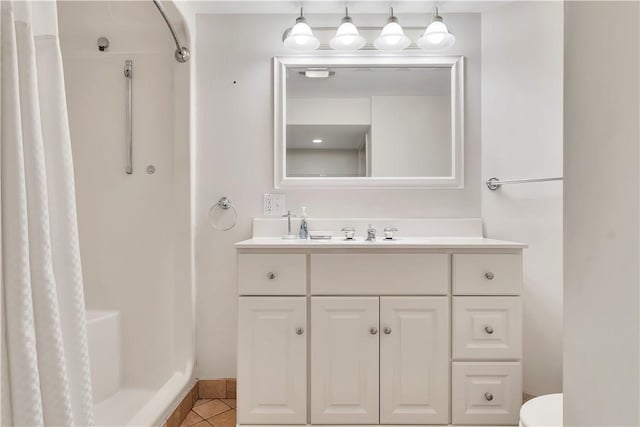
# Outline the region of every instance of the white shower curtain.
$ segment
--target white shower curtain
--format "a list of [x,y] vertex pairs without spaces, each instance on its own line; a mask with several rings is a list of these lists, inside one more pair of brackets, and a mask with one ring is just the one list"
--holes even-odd
[[2,251],[2,424],[21,426],[84,426],[93,424],[93,408],[86,331],[86,322],[78,241],[72,160],[61,55],[57,30],[56,1],[5,1],[1,3],[1,87],[0,124]]

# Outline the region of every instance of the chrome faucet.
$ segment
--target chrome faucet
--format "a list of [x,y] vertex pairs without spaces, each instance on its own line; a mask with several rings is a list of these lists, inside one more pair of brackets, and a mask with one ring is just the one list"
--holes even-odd
[[292,233],[291,220],[292,217],[296,217],[297,216],[293,214],[290,210],[285,214],[281,216],[287,218],[287,229],[288,231],[286,236],[283,236],[283,238],[288,239],[296,239],[299,237]]
[[375,241],[376,239],[376,230],[377,229],[373,228],[372,224],[369,224],[369,226],[367,230],[367,236],[366,241]]

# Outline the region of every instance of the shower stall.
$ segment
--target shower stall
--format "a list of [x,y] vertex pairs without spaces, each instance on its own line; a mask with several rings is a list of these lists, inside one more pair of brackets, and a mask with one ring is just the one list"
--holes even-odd
[[58,17],[74,162],[81,253],[86,303],[96,425],[159,425],[177,401],[194,382],[195,336],[192,236],[192,176],[190,90],[192,60],[182,45],[191,46],[187,24],[173,2],[138,1],[58,1]]

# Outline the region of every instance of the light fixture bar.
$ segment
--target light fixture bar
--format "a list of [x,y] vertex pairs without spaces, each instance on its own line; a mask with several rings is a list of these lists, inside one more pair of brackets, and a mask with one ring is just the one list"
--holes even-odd
[[[349,12],[349,8],[345,6],[345,14],[334,36],[328,44],[331,49],[348,52],[362,49],[367,50],[393,51],[398,52],[408,48],[413,50],[419,48],[426,51],[438,52],[446,50],[452,47],[456,40],[454,35],[450,33],[439,13],[439,7],[434,7],[431,22],[416,43],[412,46],[410,38],[405,34],[405,29],[412,32],[419,29],[415,27],[402,28],[395,15],[393,7],[389,7],[389,16],[386,23],[373,43],[367,45],[367,40],[361,35]],[[299,15],[294,26],[283,33],[283,44],[293,50],[301,52],[309,52],[319,48],[320,43],[307,23],[301,6]],[[371,31],[378,31],[381,27],[361,27],[362,30]],[[336,27],[317,27],[316,30],[332,30]],[[322,45],[322,50],[327,49],[327,45]]]

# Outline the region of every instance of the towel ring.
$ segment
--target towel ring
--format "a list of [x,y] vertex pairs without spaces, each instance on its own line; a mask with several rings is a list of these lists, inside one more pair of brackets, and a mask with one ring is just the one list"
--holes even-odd
[[[236,224],[237,217],[237,213],[236,209],[233,205],[231,200],[227,197],[223,196],[214,204],[210,207],[208,214],[208,219],[211,226],[217,230],[223,231],[227,231],[232,229]],[[233,213],[233,218],[232,222],[230,226],[222,226],[217,225],[214,216],[218,207],[221,213],[231,210]]]

